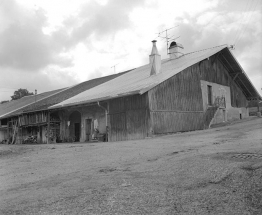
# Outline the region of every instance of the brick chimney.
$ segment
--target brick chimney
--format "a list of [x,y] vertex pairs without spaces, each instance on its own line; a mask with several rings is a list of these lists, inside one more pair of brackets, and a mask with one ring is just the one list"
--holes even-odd
[[151,67],[150,75],[155,75],[159,73],[160,73],[161,67],[161,55],[159,55],[156,45],[157,40],[154,40],[152,41],[153,45],[151,53],[151,55],[149,55],[149,59]]
[[174,41],[170,44],[169,51],[170,59],[175,59],[183,55],[182,51],[181,53],[180,50],[180,49],[184,49],[184,46],[183,48],[182,44],[177,43]]

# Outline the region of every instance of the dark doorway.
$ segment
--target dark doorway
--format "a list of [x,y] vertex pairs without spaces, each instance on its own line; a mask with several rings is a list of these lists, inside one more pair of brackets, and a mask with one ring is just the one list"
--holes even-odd
[[240,114],[240,119],[242,119],[242,114]]
[[92,119],[86,119],[86,141],[90,141],[91,139],[92,129],[91,131],[92,125],[91,127]]
[[80,141],[81,133],[81,116],[80,112],[76,111],[75,111],[71,113],[69,117],[70,124],[69,129],[69,139],[73,141],[74,140],[75,142],[79,142]]
[[75,130],[75,142],[79,142],[80,140],[80,123],[76,123],[74,124]]

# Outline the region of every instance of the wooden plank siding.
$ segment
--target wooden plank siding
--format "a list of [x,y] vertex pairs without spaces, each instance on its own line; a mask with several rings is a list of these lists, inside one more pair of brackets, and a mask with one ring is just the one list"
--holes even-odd
[[110,124],[109,141],[120,141],[127,140],[126,129],[126,115],[123,111],[123,113],[118,113],[109,115],[110,119]]
[[204,128],[203,121],[203,112],[171,112],[173,111],[161,112],[153,111],[151,112],[154,123],[153,129],[155,134],[171,133],[181,131],[186,131],[199,130]]
[[166,133],[203,129],[203,107],[202,94],[199,73],[199,68],[197,64],[186,69],[160,84],[148,92],[150,108],[150,116],[152,125],[151,129],[154,134]]
[[150,110],[154,111],[155,110],[168,110],[189,111],[203,111],[203,106],[200,79],[198,71],[198,65],[193,65],[160,84],[149,91],[149,98]]
[[220,57],[215,55],[198,63],[182,71],[155,87],[148,92],[150,112],[151,125],[152,132],[156,134],[161,133],[196,130],[205,128],[210,120],[214,117],[215,111],[209,111],[209,113],[205,113],[203,109],[203,103],[201,85],[200,80],[203,80],[231,87],[230,88],[231,94],[231,103],[232,107],[246,107],[247,103],[246,97],[229,75],[227,69],[218,58]]
[[229,75],[227,69],[222,63],[219,59],[219,57],[213,56],[212,56],[207,60],[202,61],[199,63],[200,67],[200,71],[199,69],[200,75],[200,79],[206,81],[215,83],[230,87],[231,97],[231,106],[234,107],[246,107],[247,103],[247,100],[245,96],[241,90]]
[[148,115],[149,117],[148,110],[148,100],[147,93],[141,95],[135,95],[109,100],[109,111],[108,115],[109,119],[108,121],[109,125],[109,141],[119,141],[137,139],[142,139],[148,136]]
[[142,95],[135,95],[113,99],[108,101],[109,107],[108,122],[109,120],[109,141],[113,141],[137,139],[141,139],[152,134],[173,133],[173,132],[197,130],[207,128],[215,113],[217,108],[211,109],[204,111],[201,84],[201,80],[211,82],[230,87],[231,95],[231,103],[232,107],[246,107],[247,101],[245,96],[241,90],[229,75],[228,70],[220,60],[219,55],[215,55],[207,59],[197,63],[187,68],[165,81],[161,83]]

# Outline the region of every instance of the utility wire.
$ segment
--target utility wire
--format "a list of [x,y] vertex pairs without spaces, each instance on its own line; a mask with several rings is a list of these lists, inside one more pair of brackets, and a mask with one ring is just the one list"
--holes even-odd
[[255,2],[254,6],[250,13],[249,12],[248,20],[245,26],[242,30],[237,41],[236,41],[234,45],[236,45],[240,40],[244,32],[245,32],[250,21],[251,16],[252,18],[253,12],[254,12],[256,7],[259,2],[258,0],[257,2]]
[[244,4],[242,11],[241,12],[242,18],[240,18],[240,22],[238,26],[238,28],[236,32],[235,41],[236,41],[239,36],[240,33],[242,29],[241,26],[243,25],[245,18],[246,20],[247,14],[244,14],[244,12],[249,10],[251,5],[252,0],[248,0],[250,1],[247,1],[246,8]]
[[[236,45],[240,40],[243,34],[246,30],[246,29],[249,24],[250,18],[252,17],[253,13],[255,10],[255,9],[256,6],[258,2],[259,1],[255,2],[252,1],[245,17],[246,19],[246,23],[242,22],[244,23],[240,23],[242,24],[240,25],[244,27],[240,28],[240,31],[237,37],[236,38],[234,45]],[[255,4],[252,4],[253,3]]]

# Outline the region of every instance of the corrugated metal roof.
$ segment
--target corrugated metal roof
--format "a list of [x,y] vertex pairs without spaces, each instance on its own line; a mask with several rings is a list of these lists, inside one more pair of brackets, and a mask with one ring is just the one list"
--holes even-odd
[[44,110],[51,106],[61,102],[74,96],[80,93],[90,89],[115,78],[128,72],[132,70],[129,70],[124,72],[116,74],[106,76],[93,79],[77,84],[62,91],[56,94],[42,100],[36,103],[30,105],[24,108],[23,107],[23,112],[31,112],[35,111]]
[[124,72],[107,76],[102,77],[89,80],[75,85],[71,87],[66,88],[52,91],[43,93],[36,95],[36,103],[35,100],[35,96],[27,96],[20,99],[8,102],[9,103],[0,104],[0,119],[18,115],[27,112],[32,112],[41,110],[45,110],[49,107],[53,105],[63,101],[80,93],[115,78],[131,71],[129,70]]
[[23,97],[19,99],[15,100],[2,104],[0,104],[0,118],[2,118],[13,113],[21,110],[22,112],[22,109],[35,102],[36,101],[42,100],[44,98],[49,97],[49,96],[57,93],[63,90],[64,89],[57,89],[59,90],[48,91],[50,92],[45,92],[40,94],[28,96]]
[[130,72],[98,86],[91,89],[83,92],[73,97],[51,107],[49,108],[59,108],[59,107],[75,105],[92,102],[105,100],[122,96],[134,94],[142,94],[146,92],[162,82],[166,80],[176,74],[200,61],[205,59],[215,54],[220,51],[226,47],[226,45],[224,45],[186,54],[176,59],[166,59],[162,60],[161,65],[161,71],[159,74],[151,76],[150,75],[151,66],[148,64],[140,67]]

